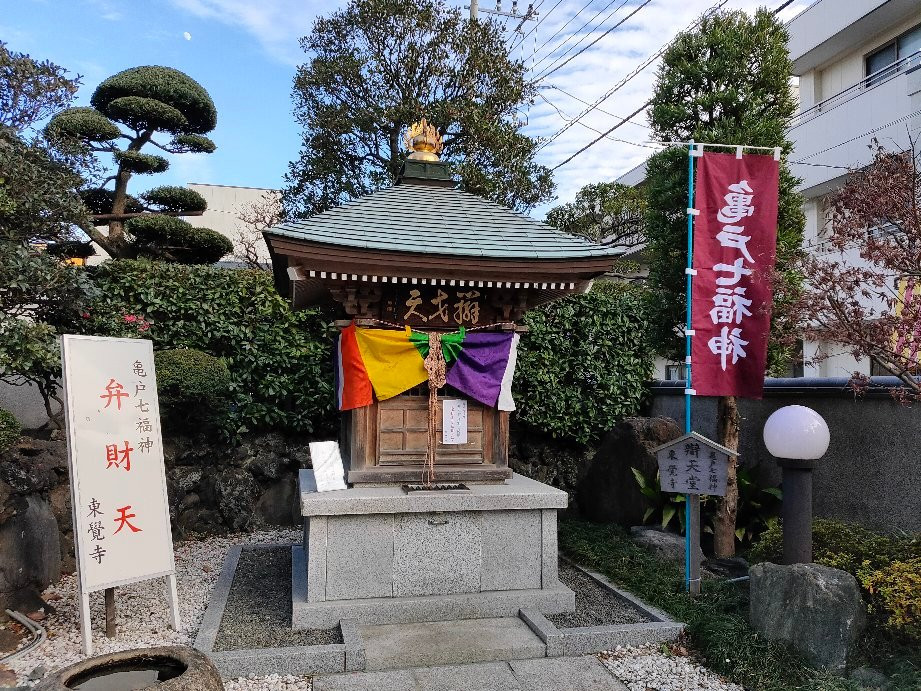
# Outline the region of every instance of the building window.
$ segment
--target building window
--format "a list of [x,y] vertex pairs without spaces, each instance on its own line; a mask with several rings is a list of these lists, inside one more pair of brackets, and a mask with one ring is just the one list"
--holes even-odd
[[[866,81],[866,85],[870,86],[886,80],[896,72],[905,70],[921,63],[921,26],[917,26],[866,56],[865,61],[866,75],[871,78]],[[896,65],[896,63],[910,57],[914,56],[904,64]]]
[[685,379],[685,364],[666,364],[665,369],[665,381],[677,381]]

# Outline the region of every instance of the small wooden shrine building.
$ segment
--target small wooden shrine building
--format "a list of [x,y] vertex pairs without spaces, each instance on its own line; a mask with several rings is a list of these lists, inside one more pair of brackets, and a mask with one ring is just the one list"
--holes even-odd
[[[593,280],[611,269],[616,251],[561,232],[545,224],[459,189],[446,163],[438,160],[440,137],[424,120],[407,133],[409,156],[396,184],[306,219],[279,224],[265,233],[278,290],[291,299],[294,308],[333,302],[341,306],[343,321],[337,325],[408,327],[421,332],[455,332],[460,328],[521,332],[517,324],[527,309],[570,294],[587,292]],[[417,482],[427,455],[429,395],[424,383],[401,394],[344,412],[341,446],[349,483]],[[500,482],[512,476],[508,464],[508,412],[469,399],[466,444],[438,444],[435,454],[438,481]],[[460,395],[448,387],[441,398]]]

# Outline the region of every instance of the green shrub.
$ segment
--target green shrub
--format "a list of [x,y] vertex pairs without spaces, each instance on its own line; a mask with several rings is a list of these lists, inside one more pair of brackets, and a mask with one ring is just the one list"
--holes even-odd
[[97,295],[85,331],[108,335],[107,328],[123,329],[125,315],[143,315],[146,326],[143,336],[152,340],[156,350],[187,348],[201,350],[225,361],[230,375],[229,404],[222,415],[221,426],[229,435],[262,428],[290,432],[328,434],[334,429],[333,416],[331,337],[324,314],[316,309],[293,312],[275,290],[270,273],[136,260],[107,261],[93,272]]
[[125,225],[127,231],[137,239],[136,245],[141,256],[162,259],[166,258],[187,264],[212,264],[233,250],[233,244],[229,239],[217,232],[206,228],[198,228],[177,217],[151,213],[129,219]]
[[193,426],[199,423],[219,419],[227,403],[230,385],[230,373],[224,360],[195,349],[183,348],[155,352],[155,363],[157,375],[157,386],[161,409],[173,425],[181,427]]
[[886,567],[873,571],[866,569],[862,570],[860,576],[861,583],[871,596],[871,610],[885,616],[885,625],[894,631],[921,643],[921,556],[903,561],[895,561]]
[[652,357],[645,337],[646,323],[641,306],[640,293],[632,287],[600,282],[596,288],[584,295],[572,296],[528,312],[523,321],[530,331],[521,338],[514,388],[518,420],[554,436],[569,438],[584,443],[597,438],[619,420],[636,413],[644,395],[644,384],[651,371]]
[[13,446],[18,440],[22,433],[22,427],[16,418],[6,409],[0,408],[0,453]]

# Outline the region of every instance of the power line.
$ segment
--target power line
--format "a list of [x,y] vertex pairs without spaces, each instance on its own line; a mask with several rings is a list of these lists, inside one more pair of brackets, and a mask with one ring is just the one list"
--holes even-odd
[[[574,121],[568,123],[537,147],[536,151],[543,149],[572,126],[573,122],[580,120],[635,77],[663,54],[670,45],[670,41],[662,45],[657,51],[642,62],[629,74],[574,118]],[[721,8],[729,0],[718,0],[692,23],[685,28],[683,32],[689,31],[711,14]]]
[[[540,81],[561,69],[574,59],[595,45],[613,31],[617,29],[651,2],[651,0],[642,0],[644,1],[629,14],[599,36],[593,41],[584,47],[564,61],[555,66],[551,65],[549,69],[536,78],[535,81]],[[619,9],[625,5],[627,0],[624,0],[623,4],[616,9]]]
[[[578,124],[585,128],[600,134],[609,140],[634,146],[643,148],[656,149],[657,147],[649,144],[636,142],[616,137],[610,136],[610,134],[605,135],[602,131],[583,122],[579,121]],[[557,106],[546,98],[543,94],[538,93],[538,96],[548,105],[555,110],[558,115],[565,121],[573,120]],[[627,120],[629,119],[617,117],[622,120]]]
[[[588,0],[588,2],[574,15],[569,19],[551,35],[538,47],[535,50],[535,54],[541,50],[547,45],[557,36],[585,10],[591,6],[593,0]],[[610,0],[609,5],[614,3],[617,0]]]
[[622,125],[627,122],[629,118],[635,116],[648,106],[650,102],[647,101],[625,119],[614,125],[595,139],[587,144],[560,163],[553,167],[552,170],[556,170],[572,160]]
[[[539,60],[532,67],[532,71],[539,65],[547,60],[553,60],[553,53],[561,49],[594,21],[598,17],[608,9],[616,0],[609,0],[608,4],[587,21],[577,30],[569,35],[558,45],[551,49],[549,53]],[[589,0],[578,12],[543,43],[535,52],[538,52],[551,42],[554,38],[562,33],[564,29],[592,4],[592,0]],[[620,8],[620,6],[600,22],[599,26],[603,25],[609,18],[615,14]],[[624,0],[621,7],[626,4],[626,0]],[[556,59],[559,59],[563,55],[558,55]]]
[[[591,103],[555,85],[547,85],[547,88],[553,89],[560,92],[569,97],[585,105],[591,105]],[[598,107],[594,109],[603,114],[620,119],[624,119],[623,117]],[[649,126],[635,120],[629,120],[630,123],[650,130],[653,129]]]

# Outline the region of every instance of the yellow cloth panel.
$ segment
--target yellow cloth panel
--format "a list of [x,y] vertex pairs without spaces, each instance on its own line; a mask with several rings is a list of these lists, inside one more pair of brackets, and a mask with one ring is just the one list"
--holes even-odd
[[423,359],[417,348],[409,341],[409,331],[358,328],[356,332],[358,346],[369,378],[378,399],[384,401],[428,380],[428,375],[424,366]]

